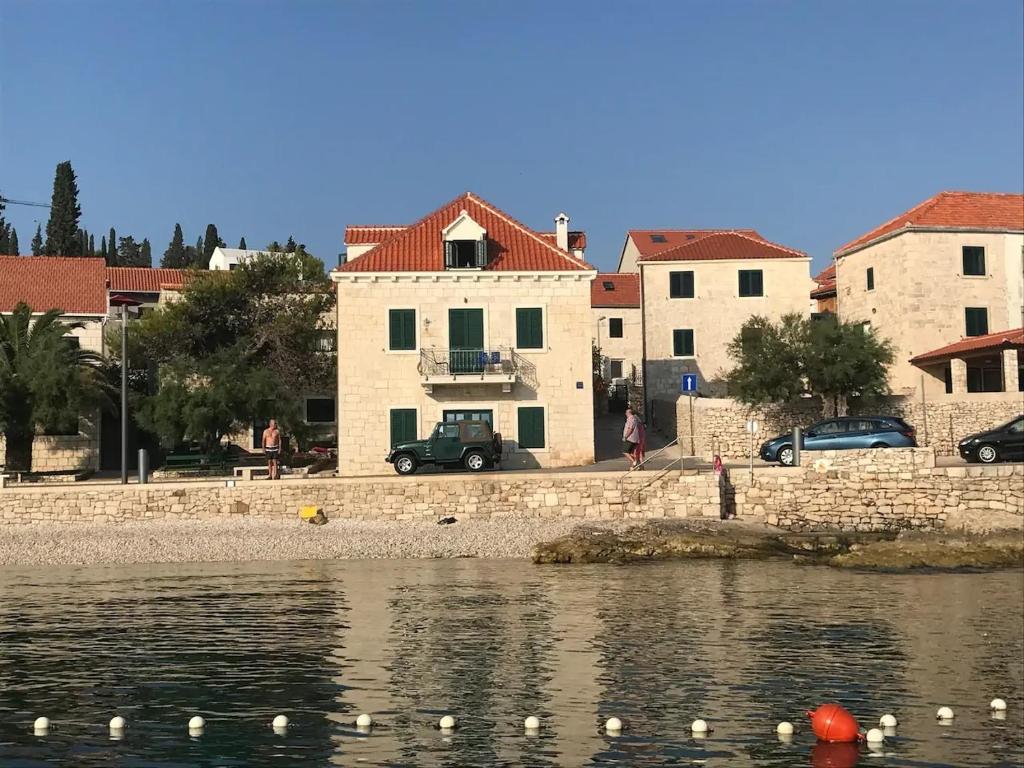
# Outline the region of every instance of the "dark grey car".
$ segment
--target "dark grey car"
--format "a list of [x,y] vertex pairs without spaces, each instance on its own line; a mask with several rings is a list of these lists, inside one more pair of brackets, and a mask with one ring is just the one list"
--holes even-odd
[[[849,416],[830,419],[813,424],[803,431],[803,450],[835,450],[894,447],[916,447],[916,433],[914,428],[900,417],[861,416]],[[789,466],[793,464],[793,438],[791,433],[768,440],[760,447],[760,459]]]

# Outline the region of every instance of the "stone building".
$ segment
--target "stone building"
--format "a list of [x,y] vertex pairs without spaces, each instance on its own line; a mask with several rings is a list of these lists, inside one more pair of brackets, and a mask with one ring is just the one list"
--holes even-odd
[[724,376],[733,364],[726,349],[745,321],[756,314],[775,320],[790,312],[808,316],[810,308],[809,295],[813,285],[809,273],[810,258],[805,253],[768,241],[754,230],[631,230],[627,235],[619,265],[620,271],[638,271],[641,290],[645,387],[656,425],[663,414],[666,424],[674,420],[675,402],[680,392],[681,374],[697,373],[701,396],[720,396],[725,394]]
[[426,438],[436,422],[475,418],[488,420],[504,439],[504,467],[581,465],[593,462],[593,392],[590,338],[592,334],[591,282],[597,271],[583,259],[583,233],[569,233],[567,215],[558,215],[554,234],[534,231],[473,193],[464,193],[410,226],[349,226],[345,233],[347,261],[331,273],[338,292],[338,398],[339,472],[349,475],[391,472],[384,459],[394,441]]
[[1001,335],[1021,326],[1024,307],[1024,195],[965,192],[941,192],[836,250],[837,310],[843,322],[861,322],[894,344],[897,357],[890,371],[890,385],[894,394],[933,398],[956,397],[971,393],[1015,392],[1020,359],[1015,348],[994,354],[990,346],[985,353],[958,357],[956,352],[979,352],[973,343],[960,350],[954,346],[964,339]]
[[599,273],[591,285],[592,326],[591,337],[592,343],[602,351],[602,376],[608,383],[622,379],[635,380],[641,376],[643,351],[639,279],[636,273]]
[[811,312],[816,314],[836,313],[836,297],[837,293],[835,264],[834,263],[813,278],[815,286],[811,292],[810,297],[814,304]]

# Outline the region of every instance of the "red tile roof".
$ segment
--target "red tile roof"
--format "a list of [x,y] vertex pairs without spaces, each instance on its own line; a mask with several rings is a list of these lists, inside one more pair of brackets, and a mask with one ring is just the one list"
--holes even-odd
[[[581,231],[568,231],[568,246],[570,250],[581,249],[585,249],[587,245],[586,234]],[[547,239],[554,245],[557,241],[557,234],[553,232],[538,232],[538,234]]]
[[[346,227],[344,241],[346,245],[357,245],[378,244],[401,231],[407,229],[408,225],[350,225]],[[585,232],[580,231],[569,231],[568,236],[568,243],[570,250],[577,249],[585,249],[587,244]],[[537,232],[552,243],[556,243],[556,232]]]
[[135,267],[107,267],[106,273],[110,291],[158,293],[162,287],[172,289],[182,287],[190,274],[190,270],[180,269]]
[[1008,347],[1019,347],[1024,348],[1024,327],[980,336],[968,337],[949,345],[914,357],[910,362],[916,365],[924,363],[940,361],[969,354],[996,350]]
[[559,249],[545,238],[473,193],[467,192],[442,206],[414,224],[393,234],[375,247],[334,271],[339,272],[409,272],[445,271],[442,230],[449,225],[465,210],[474,221],[486,230],[489,246],[489,261],[484,271],[558,271],[595,270],[592,266]]
[[812,299],[826,298],[837,295],[836,272],[836,268],[834,263],[813,278],[817,285],[810,295]]
[[[759,240],[765,239],[754,229],[737,229],[675,230],[663,229],[661,230],[628,230],[628,236],[632,239],[641,255],[641,260],[663,251],[669,250],[707,236],[723,232],[737,232]],[[663,238],[664,242],[659,241]]]
[[927,230],[946,229],[984,231],[1024,231],[1024,195],[1015,194],[944,191],[934,196],[841,247],[835,253],[839,256],[886,236],[917,228]]
[[24,301],[35,311],[41,312],[55,307],[67,314],[107,314],[106,267],[103,258],[69,257],[0,256],[0,312],[11,312],[19,302]]
[[591,299],[592,307],[640,307],[640,297],[639,278],[636,273],[599,273],[591,284]]
[[753,236],[742,231],[724,231],[706,234],[676,247],[641,258],[641,262],[711,260],[806,258],[807,254],[765,240],[759,236]]

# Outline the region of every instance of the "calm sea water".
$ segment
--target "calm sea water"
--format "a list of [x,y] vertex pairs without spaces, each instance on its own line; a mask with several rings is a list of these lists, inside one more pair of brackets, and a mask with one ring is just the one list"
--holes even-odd
[[[0,766],[453,766],[1020,766],[1024,761],[1024,576],[1020,571],[979,574],[875,575],[770,563],[711,561],[642,566],[536,567],[526,563],[461,560],[228,564],[0,570]],[[829,699],[843,701],[868,728],[886,711],[897,715],[901,726],[880,753],[817,748],[806,726],[786,745],[773,732],[783,718],[804,726],[803,711]],[[444,712],[459,716],[461,728],[449,737],[432,728]],[[351,721],[366,710],[382,723],[368,735],[357,732]],[[692,738],[688,724],[701,716],[716,729],[706,741]],[[620,737],[605,736],[598,726],[611,714],[628,724]],[[115,713],[129,720],[123,740],[111,740],[106,724]],[[987,703],[997,695],[1010,702],[1006,720],[992,719]],[[958,715],[952,726],[937,725],[933,715],[939,705],[952,706]],[[546,724],[539,736],[524,736],[522,720],[533,713]],[[33,736],[32,720],[43,713],[54,721],[48,736]],[[208,721],[201,737],[190,737],[186,721],[198,712]],[[293,721],[287,732],[275,732],[268,723],[280,712]]]

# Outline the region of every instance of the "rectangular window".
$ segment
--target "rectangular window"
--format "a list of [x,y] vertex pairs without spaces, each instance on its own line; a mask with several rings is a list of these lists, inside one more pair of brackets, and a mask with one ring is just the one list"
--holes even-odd
[[544,407],[519,407],[518,412],[518,443],[520,448],[542,449],[546,447],[545,438]]
[[484,268],[487,264],[488,248],[488,242],[485,237],[480,240],[465,240],[445,241],[444,245],[445,251],[445,268],[452,269]]
[[678,271],[670,273],[670,298],[694,298],[694,275],[693,271]]
[[541,308],[516,308],[516,348],[521,349],[543,349],[543,312]]
[[869,267],[866,271],[866,286],[868,291],[874,290],[875,285],[874,280],[874,274],[873,267]]
[[677,357],[690,357],[694,356],[694,334],[692,329],[677,329],[673,331],[673,355]]
[[952,394],[953,392],[952,369],[950,364],[947,364],[943,370],[944,390],[946,394]]
[[1003,387],[1001,361],[997,358],[990,360],[981,360],[967,361],[967,389],[968,393],[983,392],[1003,392]]
[[389,314],[389,349],[393,351],[407,351],[416,349],[416,313],[414,309],[390,309]]
[[417,413],[416,409],[391,409],[390,414],[390,423],[391,443],[392,447],[401,442],[413,441],[417,439]]
[[306,398],[306,415],[305,419],[307,423],[334,423],[336,419],[335,404],[335,398]]
[[965,309],[965,335],[969,337],[980,336],[988,334],[988,325],[987,308],[975,308],[969,307]]
[[610,378],[615,379],[623,377],[623,360],[609,360],[609,366]]
[[986,274],[985,263],[985,251],[984,247],[978,246],[962,246],[963,275],[976,276],[983,276]]
[[763,296],[763,270],[739,270],[739,297],[758,297]]
[[622,318],[609,318],[609,338],[623,338],[623,322]]

